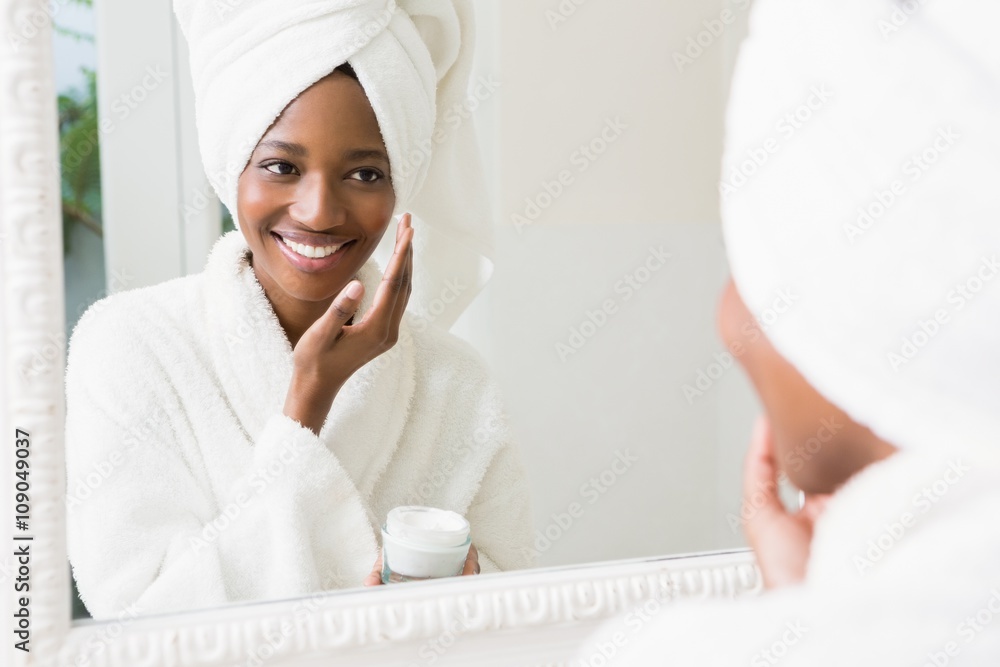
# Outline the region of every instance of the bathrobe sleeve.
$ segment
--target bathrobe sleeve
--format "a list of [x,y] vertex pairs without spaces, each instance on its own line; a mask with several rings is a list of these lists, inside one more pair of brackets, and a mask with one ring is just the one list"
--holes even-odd
[[259,433],[252,434],[253,473],[237,477],[228,489],[212,489],[199,448],[180,434],[192,433],[187,422],[190,411],[209,410],[215,405],[197,405],[190,387],[181,383],[185,367],[169,367],[163,349],[151,350],[151,337],[166,348],[168,343],[128,321],[119,312],[82,317],[71,340],[66,373],[67,414],[66,423],[68,552],[82,600],[95,618],[111,617],[130,605],[141,613],[201,608],[240,599],[283,597],[361,583],[377,554],[375,538],[353,484],[333,454],[314,433],[281,413],[270,416]]
[[477,547],[481,572],[487,573],[536,567],[536,557],[532,545],[532,517],[525,472],[517,449],[512,442],[507,442],[496,454],[481,483],[478,491],[466,515],[473,529],[473,542]]
[[[416,443],[427,454],[415,456],[408,476],[393,484],[409,486],[409,493],[401,504],[431,505],[451,509],[464,515],[469,520],[472,540],[478,551],[481,573],[489,573],[534,567],[536,557],[533,547],[533,521],[527,474],[521,453],[509,423],[502,393],[482,355],[466,341],[435,327],[418,328],[412,325],[408,328],[418,332],[414,339],[417,357],[426,361],[424,369],[428,376],[420,379],[412,411],[434,421],[432,444]],[[423,483],[442,472],[449,476],[449,484],[431,484],[433,491],[422,493]]]
[[[483,453],[486,464],[475,493],[466,511],[472,530],[472,539],[478,550],[481,573],[488,573],[536,567],[536,554],[533,547],[533,518],[526,470],[509,422],[501,392],[483,358],[467,344],[454,352],[455,357],[464,357],[463,381],[452,382],[455,392],[450,402],[451,411],[467,416],[468,422],[474,428],[461,439]],[[469,470],[466,475],[474,476]]]

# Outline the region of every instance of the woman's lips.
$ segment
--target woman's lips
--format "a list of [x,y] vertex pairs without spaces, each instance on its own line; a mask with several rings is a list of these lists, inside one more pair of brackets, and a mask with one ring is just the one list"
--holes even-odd
[[312,273],[317,273],[331,269],[337,265],[346,253],[353,246],[354,241],[345,242],[336,252],[326,257],[320,258],[311,258],[298,254],[283,241],[279,235],[272,233],[271,235],[279,249],[290,263],[301,271]]

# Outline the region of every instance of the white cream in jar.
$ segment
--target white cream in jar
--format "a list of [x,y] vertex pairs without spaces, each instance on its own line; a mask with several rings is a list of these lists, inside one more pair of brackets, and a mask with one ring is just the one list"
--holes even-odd
[[383,560],[382,583],[389,583],[457,576],[462,573],[471,543],[470,523],[463,516],[455,512],[431,507],[415,506],[400,506],[390,511],[382,528]]

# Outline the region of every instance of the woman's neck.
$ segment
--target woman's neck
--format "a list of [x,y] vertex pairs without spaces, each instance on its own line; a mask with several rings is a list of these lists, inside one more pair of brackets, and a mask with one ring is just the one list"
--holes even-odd
[[[268,276],[254,270],[255,275],[263,290],[293,350],[301,337],[328,309],[333,300],[332,298],[324,302],[313,302],[296,299],[285,292],[275,283]],[[251,254],[250,261],[251,269],[253,265]]]

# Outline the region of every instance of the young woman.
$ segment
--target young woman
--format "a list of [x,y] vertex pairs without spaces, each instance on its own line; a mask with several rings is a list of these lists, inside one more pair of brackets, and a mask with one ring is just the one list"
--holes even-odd
[[[732,278],[719,303],[719,332],[754,384],[766,412],[756,428],[745,464],[743,519],[767,591],[757,598],[707,603],[664,602],[656,614],[613,620],[581,648],[582,664],[649,665],[994,665],[1000,657],[1000,435],[1000,261],[1000,200],[997,196],[1000,98],[1000,49],[991,31],[1000,19],[1000,5],[985,0],[915,3],[887,0],[758,0],[751,15],[749,36],[741,48],[728,115],[723,177],[755,165],[748,156],[769,150],[770,158],[739,188],[726,193],[721,207]],[[787,511],[775,491],[780,471],[809,498],[801,511]],[[763,332],[755,316],[766,311],[782,289],[794,293],[795,303]]]
[[[437,16],[411,16],[402,5],[384,22],[356,3],[247,2],[238,6],[239,15],[213,19],[211,3],[176,4],[191,47],[203,155],[214,186],[232,211],[239,229],[219,238],[202,273],[106,297],[84,313],[70,340],[67,371],[68,554],[83,602],[97,619],[133,605],[141,613],[194,609],[239,600],[277,598],[379,582],[379,527],[392,507],[412,504],[455,510],[469,518],[473,538],[464,574],[519,568],[531,565],[531,520],[524,476],[497,391],[479,357],[466,343],[405,312],[421,268],[414,263],[414,235],[409,213],[395,227],[395,250],[383,273],[371,258],[394,213],[435,183],[433,171],[421,177],[400,157],[413,154],[398,126],[427,127],[408,115],[428,110],[410,106],[386,106],[392,94],[407,95],[407,86],[384,89],[385,76],[401,76],[385,52],[424,65],[414,86],[464,88],[460,68],[445,85],[419,76],[450,69],[431,55],[467,53],[471,27],[467,3],[437,3]],[[244,88],[258,89],[262,130],[247,156],[235,142],[223,142],[222,156],[209,151],[227,130],[242,131],[246,117],[256,115],[237,97],[209,95],[226,87],[256,58],[261,64],[256,79],[239,81]],[[233,44],[261,29],[257,12],[266,11],[277,41],[248,40],[238,58],[218,42],[228,30]],[[280,40],[291,40],[308,65],[273,67],[276,59],[292,57]],[[238,169],[232,182],[208,166],[226,158]],[[297,32],[326,21],[324,39],[314,43]],[[416,26],[438,21],[426,44]],[[276,118],[266,107],[285,96]]]

